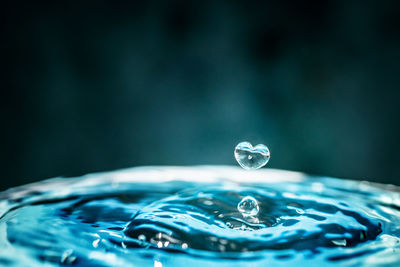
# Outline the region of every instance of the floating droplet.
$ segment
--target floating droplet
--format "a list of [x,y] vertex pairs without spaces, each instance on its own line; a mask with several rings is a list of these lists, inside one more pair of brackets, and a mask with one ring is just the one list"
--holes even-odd
[[259,210],[259,206],[256,199],[250,196],[246,196],[239,202],[237,207],[238,211],[242,213],[242,215],[246,217],[251,216],[255,216],[258,214]]
[[235,147],[234,154],[236,159],[240,166],[246,169],[257,169],[262,167],[266,165],[270,158],[270,151],[265,145],[261,144],[257,145],[254,147],[248,142],[241,142]]

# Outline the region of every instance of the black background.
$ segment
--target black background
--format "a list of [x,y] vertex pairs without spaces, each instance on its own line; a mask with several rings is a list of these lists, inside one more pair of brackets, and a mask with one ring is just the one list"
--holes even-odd
[[2,4],[1,50],[2,55],[1,156],[1,179],[0,189],[56,176],[76,176],[84,173],[144,165],[235,164],[233,149],[238,142],[246,140],[255,143],[264,143],[270,147],[272,156],[268,167],[294,170],[323,175],[398,184],[399,154],[400,14],[398,1],[159,1],[77,1],[44,3],[15,1]]

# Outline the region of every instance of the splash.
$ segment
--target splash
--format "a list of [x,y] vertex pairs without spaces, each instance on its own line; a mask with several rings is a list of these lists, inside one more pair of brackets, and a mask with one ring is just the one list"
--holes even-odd
[[342,264],[361,265],[399,265],[400,231],[400,195],[397,187],[364,183],[328,178],[310,178],[302,174],[268,169],[255,172],[248,172],[238,168],[222,167],[162,167],[137,168],[70,179],[54,179],[0,193],[0,265],[13,266],[146,266],[150,265],[165,266],[208,265],[213,266],[296,265]]

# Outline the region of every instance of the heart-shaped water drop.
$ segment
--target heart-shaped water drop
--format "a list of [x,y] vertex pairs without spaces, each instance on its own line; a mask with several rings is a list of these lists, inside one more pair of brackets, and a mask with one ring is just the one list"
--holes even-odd
[[248,142],[241,142],[235,147],[234,154],[237,161],[243,169],[258,169],[266,165],[270,158],[270,152],[268,148],[263,144],[259,144],[254,147]]

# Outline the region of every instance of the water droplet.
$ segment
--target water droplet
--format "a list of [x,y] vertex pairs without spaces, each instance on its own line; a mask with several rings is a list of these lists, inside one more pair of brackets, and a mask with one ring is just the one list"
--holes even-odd
[[234,154],[236,159],[240,166],[246,169],[258,169],[266,165],[270,158],[270,152],[268,148],[263,144],[259,144],[254,147],[248,142],[241,142],[235,147]]
[[237,208],[239,212],[241,212],[244,217],[252,216],[256,216],[258,214],[259,210],[259,206],[256,199],[250,196],[246,196],[238,203]]
[[228,240],[224,239],[219,239],[219,242],[224,245],[227,245],[228,244]]

